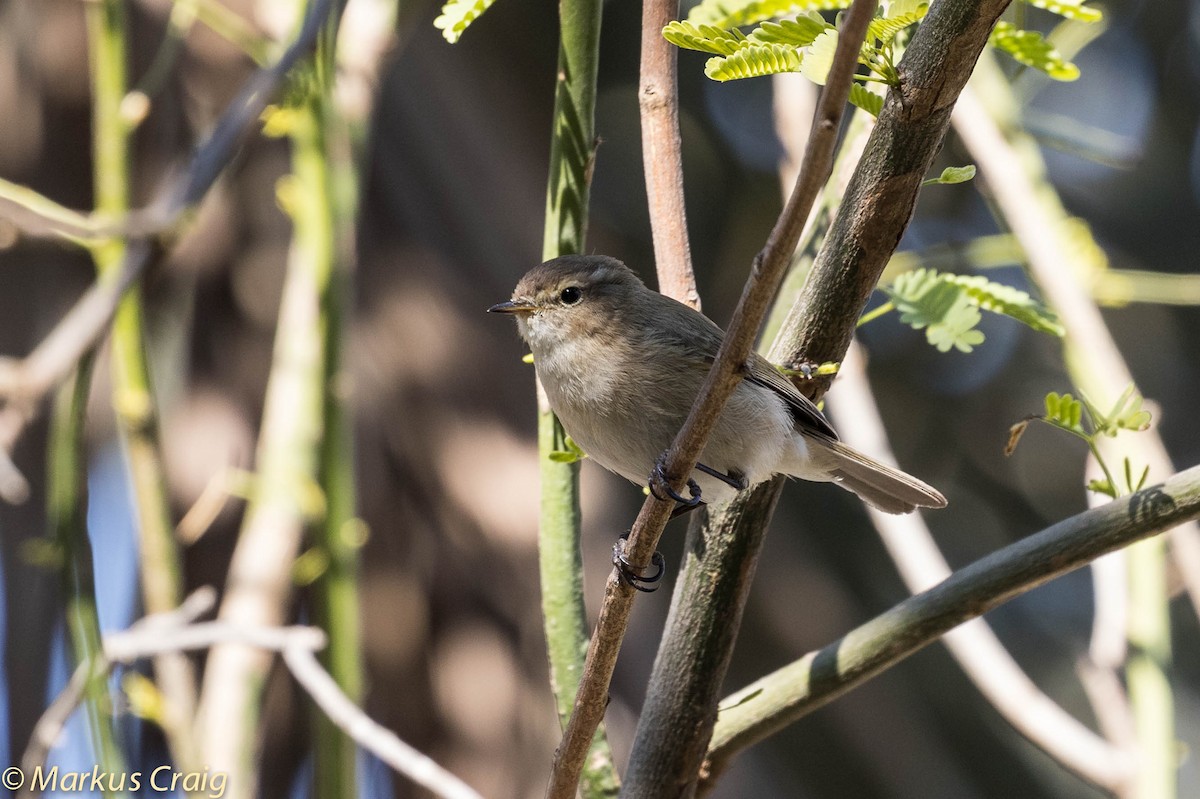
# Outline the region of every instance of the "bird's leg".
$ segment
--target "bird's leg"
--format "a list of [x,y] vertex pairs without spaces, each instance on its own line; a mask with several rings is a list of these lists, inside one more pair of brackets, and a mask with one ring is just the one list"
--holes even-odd
[[739,472],[731,470],[731,473],[724,473],[717,470],[702,463],[697,463],[695,468],[725,483],[738,491],[745,490],[748,486],[748,482],[745,477]]
[[626,531],[613,546],[612,561],[617,570],[620,580],[638,591],[649,593],[655,591],[665,571],[665,564],[664,559],[660,552],[656,551],[652,554],[651,565],[656,568],[656,572],[647,578],[641,575],[642,567],[637,567],[628,560],[625,554],[625,547],[630,533]]
[[666,453],[664,452],[657,460],[649,476],[649,490],[656,499],[663,500],[669,498],[692,509],[702,503],[700,486],[690,477],[686,483],[691,498],[685,498],[672,488],[666,474],[665,461]]

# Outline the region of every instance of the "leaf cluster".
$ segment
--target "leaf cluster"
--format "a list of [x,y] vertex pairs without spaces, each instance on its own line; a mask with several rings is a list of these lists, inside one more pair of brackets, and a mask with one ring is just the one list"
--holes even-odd
[[[703,0],[690,11],[687,20],[670,22],[663,30],[664,37],[676,46],[713,54],[705,66],[705,74],[713,80],[727,81],[795,71],[823,86],[837,41],[838,29],[823,18],[820,12],[848,8],[850,0]],[[871,23],[859,59],[868,74],[859,75],[849,101],[875,116],[882,107],[882,98],[864,86],[867,81],[896,86],[899,80],[896,65],[908,33],[925,15],[929,4],[921,0],[895,0],[881,4],[877,18]],[[1041,70],[1053,79],[1068,81],[1079,77],[1078,67],[1067,61],[1039,32],[1023,30],[1008,22],[998,22],[989,43],[1024,65]],[[1023,0],[1029,4],[1076,21],[1095,22],[1102,17],[1100,10],[1082,5],[1083,0]],[[739,27],[757,25],[747,34]]]
[[1010,317],[1040,332],[1062,336],[1064,331],[1052,312],[1024,291],[977,276],[966,276],[940,272],[932,269],[918,269],[900,275],[891,286],[882,289],[889,297],[891,303],[901,314],[901,321],[918,330],[925,329],[928,342],[944,353],[952,349],[969,352],[984,340],[984,334],[976,328],[981,318],[980,309]]
[[[1109,412],[1103,412],[1080,391],[1078,398],[1069,393],[1049,392],[1044,399],[1044,414],[1030,416],[1012,426],[1005,454],[1011,455],[1031,421],[1039,421],[1084,440],[1092,451],[1105,474],[1105,478],[1089,481],[1088,490],[1115,498],[1121,493],[1096,444],[1101,437],[1114,437],[1123,431],[1141,432],[1150,427],[1151,413],[1143,408],[1143,399],[1131,384],[1122,394]],[[1127,456],[1123,462],[1126,492],[1132,493],[1142,489],[1148,477],[1149,466],[1144,467],[1135,481],[1133,473],[1134,469]]]

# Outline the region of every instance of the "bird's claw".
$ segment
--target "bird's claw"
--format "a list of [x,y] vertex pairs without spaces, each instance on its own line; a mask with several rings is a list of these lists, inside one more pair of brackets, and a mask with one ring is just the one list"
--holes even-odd
[[719,471],[702,463],[696,463],[696,469],[705,473],[725,483],[737,491],[745,490],[749,484],[745,476],[736,470],[731,470],[728,474]]
[[656,591],[659,583],[665,572],[665,561],[660,552],[655,551],[651,558],[651,566],[655,567],[655,573],[647,577],[641,575],[644,568],[636,566],[629,561],[625,554],[625,548],[629,533],[624,533],[613,546],[612,563],[616,568],[621,581],[638,591],[648,593]]
[[686,484],[690,495],[687,499],[672,488],[665,472],[665,456],[660,456],[649,476],[649,490],[655,498],[664,501],[668,498],[687,508],[694,508],[702,503],[701,489],[694,479],[689,478]]

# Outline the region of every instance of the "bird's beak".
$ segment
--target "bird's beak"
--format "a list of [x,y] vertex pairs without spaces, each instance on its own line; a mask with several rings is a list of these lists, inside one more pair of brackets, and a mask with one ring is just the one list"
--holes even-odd
[[486,310],[490,313],[497,313],[514,314],[529,313],[535,310],[536,306],[530,302],[519,300],[512,300],[496,304]]

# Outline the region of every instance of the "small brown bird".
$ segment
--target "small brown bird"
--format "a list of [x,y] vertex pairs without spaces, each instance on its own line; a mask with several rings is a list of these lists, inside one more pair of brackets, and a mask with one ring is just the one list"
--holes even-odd
[[[691,308],[650,289],[622,262],[606,256],[563,256],[534,267],[519,281],[510,300],[490,307],[490,312],[515,314],[520,334],[532,350],[536,369],[552,407],[570,436],[595,462],[641,486],[682,425],[717,354],[724,333],[715,323]],[[765,359],[752,354],[747,377],[735,389],[712,432],[693,477],[705,502],[726,503],[738,490],[781,474],[817,482],[833,482],[882,511],[907,514],[917,507],[943,508],[947,501],[937,490],[909,475],[874,460],[843,444],[823,414]]]

